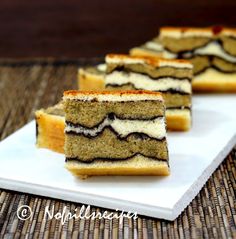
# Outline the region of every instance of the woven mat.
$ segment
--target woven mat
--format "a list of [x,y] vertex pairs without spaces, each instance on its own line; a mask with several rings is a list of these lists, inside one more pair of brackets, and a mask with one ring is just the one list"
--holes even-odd
[[[55,219],[49,220],[45,220],[44,213],[46,206],[55,206],[55,211],[62,211],[65,205],[72,212],[78,207],[78,211],[82,205],[75,203],[68,202],[10,191],[0,189],[0,238],[107,238],[219,238],[236,238],[236,217],[235,206],[236,202],[235,193],[236,185],[235,181],[236,177],[236,152],[235,148],[219,167],[208,181],[204,187],[192,202],[176,220],[172,222],[141,216],[136,220],[124,218],[123,222],[119,223],[118,219],[109,220],[107,219],[99,219],[91,220],[89,219],[69,220],[63,226],[60,221]],[[65,60],[55,61],[51,59],[39,59],[35,60],[14,61],[10,60],[4,61],[0,59],[0,141],[33,119],[35,110],[44,107],[52,105],[60,100],[64,90],[69,89],[76,89],[76,77],[78,65],[84,65],[88,63],[96,63],[97,59],[88,62],[85,59],[69,61]],[[18,219],[17,214],[17,208],[22,205],[28,205],[33,209],[33,214],[30,220],[23,221]],[[95,207],[91,207],[91,212],[102,212],[107,209]]]

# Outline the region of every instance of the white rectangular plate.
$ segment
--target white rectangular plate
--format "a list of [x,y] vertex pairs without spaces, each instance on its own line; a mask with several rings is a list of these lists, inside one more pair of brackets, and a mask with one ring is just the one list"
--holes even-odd
[[181,212],[194,198],[210,176],[234,146],[236,143],[236,95],[212,95],[208,96],[202,95],[194,96],[193,103],[193,127],[190,132],[176,133],[168,133],[168,139],[170,158],[171,175],[167,177],[141,176],[116,176],[92,177],[85,180],[81,180],[72,176],[64,167],[64,155],[52,152],[45,149],[37,149],[35,146],[35,121],[31,122],[4,140],[0,144],[0,187],[13,190],[61,199],[109,208],[135,212],[139,214],[170,220],[174,220]]

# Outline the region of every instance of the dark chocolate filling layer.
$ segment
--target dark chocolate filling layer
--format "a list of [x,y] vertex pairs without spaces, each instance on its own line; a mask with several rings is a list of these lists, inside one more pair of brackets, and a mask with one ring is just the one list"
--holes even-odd
[[166,162],[168,165],[169,167],[168,159],[162,159],[155,157],[146,156],[142,154],[138,153],[136,153],[131,156],[126,158],[101,158],[103,157],[97,158],[99,157],[95,158],[92,158],[92,159],[88,161],[88,160],[85,161],[80,159],[77,157],[72,158],[68,157],[67,156],[65,162],[74,161],[80,161],[78,162],[83,163],[87,164],[92,163],[97,160],[102,161],[123,161],[128,160],[138,155],[140,155],[144,157],[146,157],[152,160],[158,160],[156,161]]
[[[114,71],[123,72],[124,74],[135,73],[140,74],[146,76],[147,76],[151,79],[156,81],[157,80],[165,79],[166,78],[170,78],[174,80],[189,80],[187,81],[191,82],[191,78],[185,77],[176,77],[168,75],[165,76],[153,77],[148,74],[142,72],[138,72],[130,70],[125,68],[125,66],[118,66],[113,69],[113,70],[108,73],[110,74],[114,72]],[[190,69],[188,68],[187,68],[188,70]],[[182,67],[181,70],[183,69]]]
[[[148,135],[144,133],[136,132],[129,133],[129,134],[124,137],[122,137],[110,126],[105,126],[103,129],[94,136],[92,136],[83,132],[81,132],[79,133],[71,130],[67,130],[66,129],[65,134],[70,135],[75,135],[79,136],[80,135],[85,137],[91,139],[98,137],[106,130],[104,129],[109,129],[110,131],[114,133],[119,140],[123,140],[127,141],[128,137],[133,136],[134,136],[139,139],[142,140],[152,139],[158,141],[164,142],[166,139],[166,137],[160,138],[155,138]],[[71,126],[75,126],[72,124],[71,122]]]
[[236,41],[236,37],[234,36],[226,36],[229,38]]
[[181,110],[188,109],[186,110],[191,110],[191,107],[187,106],[180,106],[178,107],[166,107],[166,109],[171,110],[179,109]]
[[39,126],[37,120],[35,121],[36,123],[36,141],[37,143],[39,133],[39,129],[38,131]]
[[[152,100],[146,99],[147,100],[142,100],[136,101],[132,100],[128,101],[118,101],[119,103],[134,102],[148,102],[146,101],[151,102],[157,102],[158,100]],[[88,102],[102,102],[100,101],[96,98],[96,97],[95,95],[94,99],[93,99]],[[75,99],[77,98],[73,99],[73,101],[80,102],[85,102],[85,100],[79,99]],[[110,101],[106,100],[101,101],[105,103],[110,103]],[[159,100],[160,103],[161,101],[162,103],[162,100]]]
[[[179,89],[173,89],[171,88],[167,90],[156,90],[156,92],[167,93],[175,94],[186,95],[192,95],[189,93],[184,92]],[[116,84],[106,84],[106,87],[119,88],[119,87],[128,86],[132,87],[132,89],[139,90],[144,90],[142,89],[137,88],[131,83],[127,83],[125,84],[120,85]]]
[[[236,55],[234,54],[233,54],[227,50],[224,46],[224,44],[223,40],[219,39],[216,40],[224,51],[228,54],[234,57],[236,57]],[[236,45],[236,40],[235,42],[235,47]],[[233,39],[235,40],[235,38],[230,38]]]

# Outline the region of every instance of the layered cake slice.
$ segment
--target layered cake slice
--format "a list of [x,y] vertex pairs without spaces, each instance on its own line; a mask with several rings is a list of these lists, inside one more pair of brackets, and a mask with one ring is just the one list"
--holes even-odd
[[60,103],[52,107],[50,107],[46,109],[42,109],[35,112],[36,126],[36,143],[37,147],[42,148],[46,148],[60,153],[64,153],[64,143],[65,135],[64,137],[65,121],[64,112],[62,103]]
[[172,60],[150,57],[142,57],[123,55],[111,54],[106,56],[107,72],[105,79],[105,86],[107,90],[147,90],[161,92],[165,102],[166,108],[167,128],[170,130],[189,130],[191,126],[191,102],[192,90],[191,86],[192,72],[192,66],[188,61],[182,60]]
[[79,68],[78,73],[78,86],[80,90],[104,90],[104,80],[106,69],[106,65],[104,64],[100,64],[96,66],[90,66],[82,68]]
[[236,28],[213,27],[203,28],[188,28],[164,27],[160,29],[158,40],[162,45],[164,50],[162,55],[165,57],[187,59],[191,61],[194,66],[194,71],[193,88],[195,91],[222,92],[236,92]]
[[65,144],[66,168],[74,174],[82,177],[90,175],[169,175],[167,143],[166,138],[165,113],[165,108],[161,94],[155,92],[143,91],[106,91],[102,92],[80,91],[66,91],[64,95],[65,117],[66,121],[65,134]]

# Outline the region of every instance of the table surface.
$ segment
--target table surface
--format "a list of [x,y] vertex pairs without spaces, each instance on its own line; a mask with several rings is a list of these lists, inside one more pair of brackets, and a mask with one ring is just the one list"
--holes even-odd
[[[218,168],[197,196],[178,218],[173,222],[150,218],[139,215],[137,220],[129,219],[125,218],[121,225],[117,219],[110,220],[106,219],[80,219],[78,220],[72,219],[62,225],[60,221],[55,219],[49,220],[45,220],[44,215],[45,209],[48,205],[50,208],[54,205],[55,211],[62,211],[65,206],[72,212],[77,208],[78,210],[84,205],[64,201],[47,198],[10,191],[0,189],[0,238],[16,238],[20,237],[39,238],[147,238],[236,238],[236,216],[235,205],[236,199],[234,190],[236,187],[236,152],[235,148]],[[64,90],[71,89],[76,89],[76,83],[78,65],[83,65],[92,63],[96,63],[99,59],[82,59],[70,61],[47,59],[30,59],[18,61],[10,60],[6,61],[0,60],[0,139],[3,139],[34,118],[34,111],[40,108],[49,106],[54,104],[60,100]],[[22,205],[28,205],[34,210],[30,220],[19,220],[17,216],[17,209]],[[92,212],[104,212],[106,209],[91,206]]]

